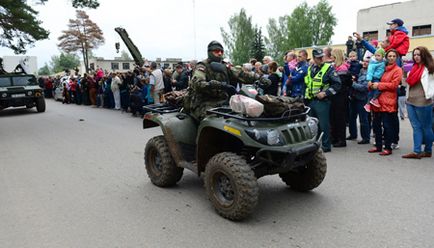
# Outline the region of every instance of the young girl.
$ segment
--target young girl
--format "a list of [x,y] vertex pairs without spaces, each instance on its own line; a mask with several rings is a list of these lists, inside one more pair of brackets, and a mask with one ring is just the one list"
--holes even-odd
[[[385,53],[384,49],[380,48],[375,52],[374,57],[376,59],[371,59],[368,66],[367,77],[368,85],[373,82],[379,82],[385,70],[385,66],[384,57]],[[376,107],[380,107],[380,105],[378,101],[378,97],[380,96],[381,92],[378,90],[371,90],[368,95],[368,102],[364,107],[367,112],[370,112],[371,106],[371,104]]]

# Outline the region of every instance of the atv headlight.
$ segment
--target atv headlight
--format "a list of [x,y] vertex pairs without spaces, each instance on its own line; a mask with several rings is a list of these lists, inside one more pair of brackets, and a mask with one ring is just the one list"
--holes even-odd
[[30,96],[34,93],[32,91],[28,91],[27,94],[29,96]]
[[312,117],[308,117],[307,119],[307,123],[311,133],[313,137],[316,137],[318,133],[318,126],[319,120],[316,118]]
[[249,129],[245,130],[248,135],[256,141],[262,144],[266,145],[275,146],[282,145],[284,144],[283,139],[277,130],[273,129],[264,130],[252,129]]
[[7,98],[7,93],[2,93],[1,97],[5,98],[6,96]]

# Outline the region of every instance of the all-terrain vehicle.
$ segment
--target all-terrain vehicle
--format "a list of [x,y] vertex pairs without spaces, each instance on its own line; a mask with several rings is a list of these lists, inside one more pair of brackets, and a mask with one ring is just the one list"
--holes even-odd
[[288,112],[279,117],[263,118],[265,117],[252,118],[233,112],[229,107],[219,107],[207,111],[207,116],[199,123],[186,113],[180,112],[178,108],[162,104],[145,106],[147,112],[144,117],[143,129],[160,126],[164,135],[151,138],[146,145],[144,158],[147,172],[152,183],[161,187],[173,186],[181,179],[184,168],[190,169],[198,175],[204,175],[205,187],[209,198],[216,210],[221,216],[233,220],[240,220],[248,216],[256,206],[259,193],[257,179],[263,176],[278,174],[285,183],[293,189],[299,191],[309,191],[319,186],[325,177],[327,164],[325,157],[320,147],[322,134],[318,136],[318,120],[307,115],[309,109],[294,113]]
[[32,108],[36,106],[37,112],[44,112],[46,108],[44,96],[42,90],[39,86],[37,81],[34,75],[29,74],[15,73],[9,73],[0,75],[0,110],[9,107],[16,107],[25,106],[28,108]]

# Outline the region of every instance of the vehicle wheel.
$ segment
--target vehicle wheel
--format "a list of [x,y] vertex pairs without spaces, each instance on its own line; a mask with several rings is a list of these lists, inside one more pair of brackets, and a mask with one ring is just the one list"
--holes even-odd
[[38,112],[45,112],[46,107],[45,100],[43,97],[38,97],[40,98],[37,98],[35,102],[36,102],[36,108]]
[[253,212],[254,209],[257,204],[259,192],[257,181],[253,171],[243,158],[233,153],[223,152],[212,157],[206,165],[204,182],[205,180],[205,187],[209,198],[218,213],[225,218],[232,220],[239,220],[243,219]]
[[322,150],[320,148],[315,154],[312,160],[303,167],[299,168],[297,171],[293,171],[285,173],[280,173],[279,175],[284,182],[293,189],[297,191],[308,191],[313,189],[319,186],[325,178],[327,167],[326,159]]
[[144,156],[147,173],[152,183],[160,187],[167,187],[175,185],[181,178],[183,173],[183,168],[177,167],[173,159],[172,158],[164,136],[158,136],[149,140],[145,148],[145,154]]

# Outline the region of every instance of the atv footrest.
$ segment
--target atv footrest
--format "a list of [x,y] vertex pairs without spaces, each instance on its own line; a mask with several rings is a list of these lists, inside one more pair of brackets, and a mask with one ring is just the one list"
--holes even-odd
[[154,104],[142,106],[145,113],[148,112],[158,113],[162,114],[167,113],[179,112],[179,111],[181,108],[177,106],[170,105],[163,103],[159,103],[161,104]]

